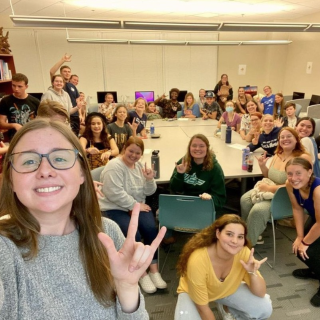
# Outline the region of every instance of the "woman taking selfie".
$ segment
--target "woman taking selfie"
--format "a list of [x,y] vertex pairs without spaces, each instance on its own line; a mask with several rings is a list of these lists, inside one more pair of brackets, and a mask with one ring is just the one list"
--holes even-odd
[[221,217],[211,225],[192,237],[184,247],[178,261],[177,268],[180,279],[178,290],[178,300],[175,313],[175,320],[189,320],[216,319],[208,303],[214,300],[223,319],[268,319],[272,312],[272,307],[270,298],[266,291],[266,284],[259,271],[260,267],[268,258],[258,261],[253,257],[254,249],[250,249],[250,245],[247,238],[247,228],[244,222],[238,215],[228,214]]
[[[297,236],[293,244],[293,252],[299,259],[307,265],[308,269],[297,269],[292,272],[293,276],[300,279],[315,279],[320,280],[320,178],[314,176],[311,163],[305,159],[301,158],[294,158],[289,161],[286,166],[287,180],[286,186],[290,200],[292,205],[294,221],[296,226]],[[310,303],[315,307],[320,307],[320,287],[316,294],[311,298]],[[309,216],[305,224],[304,222],[304,210],[306,210]]]
[[134,208],[127,239],[124,238],[118,226],[112,221],[102,218],[85,154],[76,136],[65,124],[37,118],[23,126],[16,134],[10,144],[7,156],[4,163],[2,196],[0,200],[0,216],[8,215],[0,221],[0,319],[33,319],[38,320],[85,319],[149,319],[144,306],[143,296],[139,292],[138,281],[149,264],[165,230],[164,229],[149,248],[135,242],[134,238],[139,212],[139,206]]

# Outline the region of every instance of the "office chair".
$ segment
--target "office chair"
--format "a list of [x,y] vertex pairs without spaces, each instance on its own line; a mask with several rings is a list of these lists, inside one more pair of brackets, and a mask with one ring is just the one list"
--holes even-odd
[[299,116],[302,109],[302,106],[300,104],[296,104],[296,108],[295,113],[296,117],[300,117]]
[[307,111],[307,115],[308,117],[317,118],[319,119],[320,117],[320,104],[318,104],[314,105],[308,106]]
[[[160,194],[159,199],[159,230],[162,226],[166,226],[169,229],[181,232],[192,233],[196,233],[200,231],[204,228],[210,225],[215,221],[216,213],[213,200],[203,200],[199,197],[176,195],[164,195]],[[167,254],[162,270],[163,269],[169,253],[168,251]],[[160,260],[158,256],[158,264]]]

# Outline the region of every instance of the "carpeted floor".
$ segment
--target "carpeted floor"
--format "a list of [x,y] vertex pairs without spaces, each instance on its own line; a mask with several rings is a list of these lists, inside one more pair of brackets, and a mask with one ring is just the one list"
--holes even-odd
[[[312,296],[316,293],[319,286],[319,281],[315,280],[302,280],[294,278],[291,273],[295,268],[303,268],[306,266],[291,253],[292,242],[280,232],[281,229],[291,240],[295,238],[295,229],[279,226],[276,232],[276,264],[273,270],[265,263],[260,270],[266,281],[267,285],[267,292],[271,297],[273,304],[273,313],[270,319],[277,320],[296,320],[301,319],[316,320],[320,319],[320,308],[314,308],[309,301]],[[146,306],[151,320],[169,320],[174,319],[174,314],[177,297],[176,291],[179,280],[176,274],[175,266],[180,252],[184,244],[191,235],[190,234],[176,233],[177,243],[165,249],[170,252],[166,255],[164,248],[160,248],[160,268],[163,278],[168,284],[167,290],[159,290],[154,294],[145,294]],[[259,251],[259,254],[255,253],[256,260],[262,257],[268,257],[269,262],[273,262],[273,252],[272,229],[269,224],[263,235],[265,242],[263,245],[257,245],[255,249]],[[228,206],[224,211],[234,213],[240,210],[239,201],[240,197],[237,181],[229,183],[227,187],[228,201]],[[213,302],[211,305],[217,320],[223,320]]]

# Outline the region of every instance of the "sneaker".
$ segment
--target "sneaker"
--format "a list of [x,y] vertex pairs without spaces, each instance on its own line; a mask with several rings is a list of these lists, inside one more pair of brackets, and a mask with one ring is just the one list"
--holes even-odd
[[222,317],[223,320],[235,320],[235,319],[232,314],[225,311],[223,305],[219,303],[215,303],[217,304],[217,308]]
[[144,292],[149,293],[149,294],[153,293],[157,291],[157,289],[154,284],[150,278],[148,274],[145,276],[140,278],[139,283]]
[[318,279],[314,273],[308,268],[304,269],[297,269],[292,272],[292,274],[295,278],[302,279],[310,279],[308,278],[314,279]]
[[257,240],[256,244],[264,244],[264,241],[262,236],[261,235],[258,237],[258,242]]
[[320,288],[318,288],[318,292],[311,298],[310,302],[312,306],[316,307],[320,307]]
[[159,289],[163,289],[167,288],[167,284],[162,278],[159,272],[153,273],[149,272],[149,276],[155,287]]

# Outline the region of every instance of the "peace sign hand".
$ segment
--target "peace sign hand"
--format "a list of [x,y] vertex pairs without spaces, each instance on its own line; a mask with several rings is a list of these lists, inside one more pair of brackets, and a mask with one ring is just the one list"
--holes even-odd
[[166,228],[162,227],[157,236],[153,241],[151,245],[144,245],[143,243],[135,241],[135,236],[137,231],[140,208],[140,204],[136,203],[133,209],[131,219],[129,224],[127,236],[121,249],[117,251],[112,239],[107,234],[101,233],[97,234],[99,239],[105,247],[109,257],[111,273],[114,278],[115,282],[124,286],[136,286],[140,278],[149,266],[153,258],[154,253],[160,244],[166,232]]
[[145,167],[143,168],[142,169],[143,176],[145,177],[147,181],[150,181],[154,179],[154,170],[149,168],[147,168],[147,164],[145,162]]
[[175,163],[177,172],[181,174],[184,174],[185,173],[187,169],[187,165],[184,160],[184,157],[182,160],[182,163],[180,164]]
[[267,260],[267,257],[259,261],[255,259],[253,255],[254,253],[254,248],[252,248],[250,254],[249,258],[246,264],[243,260],[240,260],[240,262],[244,268],[248,273],[253,273],[254,275],[256,271],[259,270],[260,266]]
[[262,157],[256,157],[257,161],[258,159],[259,166],[261,166],[266,165],[266,161],[267,162],[269,158],[266,156],[267,154],[266,150],[263,155],[260,156]]

